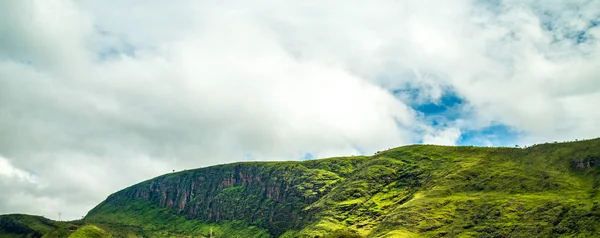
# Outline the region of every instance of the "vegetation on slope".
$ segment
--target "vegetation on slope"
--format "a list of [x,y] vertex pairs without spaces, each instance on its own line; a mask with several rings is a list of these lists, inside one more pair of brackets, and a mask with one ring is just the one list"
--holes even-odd
[[[488,148],[421,145],[406,146],[385,151],[369,157],[347,157],[297,162],[239,163],[209,167],[164,175],[138,184],[113,194],[91,211],[85,219],[87,226],[77,225],[77,232],[93,223],[97,228],[115,237],[208,237],[212,227],[215,237],[427,237],[439,236],[456,237],[600,237],[600,212],[598,192],[600,184],[600,139],[576,142],[546,144],[525,148]],[[64,224],[55,229],[35,228],[41,234],[69,230]],[[0,227],[6,227],[0,218]],[[27,221],[33,225],[40,222]]]
[[97,238],[112,237],[112,235],[104,230],[94,225],[86,225],[81,227],[68,236],[70,238]]
[[20,214],[13,214],[11,215],[0,215],[0,238],[34,237],[67,237],[73,230],[77,229],[78,225],[77,223],[58,222],[39,216],[35,216]]
[[[236,238],[259,237],[272,237],[265,230],[250,226],[246,223],[240,221],[236,222],[225,222],[218,224],[210,224],[197,220],[190,220],[183,217],[174,215],[157,208],[158,210],[143,214],[137,213],[128,214],[126,218],[118,223],[94,222],[82,220],[63,222],[56,222],[42,217],[18,214],[4,215],[0,215],[0,238],[77,238],[100,238],[123,237],[131,238],[152,237],[171,237],[184,238],[192,237],[196,238],[200,237],[210,237],[211,229],[214,237],[232,237]],[[136,206],[143,212],[147,207]]]

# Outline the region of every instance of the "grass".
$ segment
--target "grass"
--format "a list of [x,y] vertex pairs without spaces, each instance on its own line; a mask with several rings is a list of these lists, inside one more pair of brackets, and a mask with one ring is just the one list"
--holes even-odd
[[86,225],[81,227],[71,234],[68,238],[108,238],[113,236],[104,230],[94,225]]
[[369,156],[342,157],[299,162],[261,162],[228,164],[167,174],[130,187],[116,193],[92,210],[84,220],[77,223],[60,223],[33,217],[0,216],[0,237],[18,237],[9,234],[54,234],[58,237],[80,234],[109,234],[115,237],[207,237],[212,227],[215,237],[480,237],[600,237],[600,196],[600,139],[575,142],[543,144],[527,148],[490,148],[417,145],[395,148]]

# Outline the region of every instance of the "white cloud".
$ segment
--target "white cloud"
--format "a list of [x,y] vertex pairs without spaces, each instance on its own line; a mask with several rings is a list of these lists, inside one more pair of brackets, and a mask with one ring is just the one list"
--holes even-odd
[[447,145],[456,145],[460,138],[461,134],[460,130],[456,128],[448,128],[443,130],[435,131],[432,133],[425,134],[423,138],[423,144]]
[[[256,160],[300,159],[306,152],[316,157],[361,154],[410,143],[456,144],[463,131],[472,131],[494,124],[501,124],[523,133],[517,144],[553,140],[563,140],[598,136],[600,115],[591,102],[600,101],[600,85],[595,78],[599,73],[599,28],[590,25],[600,14],[591,1],[557,1],[550,5],[537,1],[432,1],[315,1],[287,2],[264,0],[255,2],[237,1],[214,3],[198,1],[74,1],[62,0],[34,1],[0,2],[7,13],[0,17],[0,71],[0,152],[10,166],[36,175],[38,183],[2,184],[2,191],[12,191],[10,196],[0,196],[0,213],[19,211],[53,216],[61,209],[67,218],[77,218],[110,193],[131,184],[169,171],[249,159]],[[447,119],[435,127],[407,104],[439,102],[449,88],[465,101],[458,119]],[[393,90],[408,89],[420,91],[417,98],[392,95]],[[591,40],[578,44],[574,32],[587,34]],[[44,207],[31,205],[43,200]]]
[[36,177],[31,174],[18,168],[15,168],[8,159],[4,158],[5,157],[0,156],[0,176],[3,176],[5,181],[8,179],[14,179],[18,180],[22,182],[36,183]]

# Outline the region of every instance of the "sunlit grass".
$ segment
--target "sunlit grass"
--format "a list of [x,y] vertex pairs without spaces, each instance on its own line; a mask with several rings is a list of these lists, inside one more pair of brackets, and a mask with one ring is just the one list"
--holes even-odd
[[[527,148],[489,148],[418,145],[395,148],[370,156],[342,157],[299,162],[276,162],[236,163],[168,174],[133,186],[113,195],[97,207],[82,221],[61,223],[30,216],[0,216],[0,237],[19,237],[16,232],[44,233],[48,237],[62,237],[81,234],[109,234],[115,237],[208,237],[212,228],[215,237],[437,237],[551,237],[555,236],[578,237],[600,237],[600,211],[598,191],[600,187],[600,139],[570,143],[545,144]],[[181,207],[183,194],[189,194],[193,186],[193,194]]]

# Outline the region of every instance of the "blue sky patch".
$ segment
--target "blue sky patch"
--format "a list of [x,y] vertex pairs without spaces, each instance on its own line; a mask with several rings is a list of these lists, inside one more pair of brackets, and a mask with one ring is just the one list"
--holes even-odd
[[408,88],[395,90],[392,92],[401,100],[414,110],[422,114],[423,119],[431,125],[434,126],[444,126],[447,122],[456,120],[463,117],[467,116],[468,112],[464,111],[462,107],[466,104],[466,100],[459,96],[454,90],[450,89],[445,90],[440,98],[435,101],[431,99],[423,100],[423,98],[428,98],[426,95],[424,96],[422,91],[417,88]]
[[476,130],[467,130],[463,132],[459,141],[459,145],[465,145],[486,146],[490,144],[494,146],[514,146],[512,142],[516,141],[520,134],[520,133],[509,127],[505,125],[501,124],[496,124]]
[[314,156],[310,153],[305,153],[301,158],[301,160],[310,160],[314,159]]
[[[472,117],[472,111],[466,105],[468,104],[467,100],[461,97],[455,90],[449,89],[445,90],[442,95],[438,100],[423,100],[423,98],[427,98],[419,88],[407,88],[403,89],[395,90],[392,92],[401,100],[416,111],[420,113],[424,122],[433,127],[443,129],[449,126],[452,127],[458,119],[466,119]],[[459,140],[459,145],[465,145],[486,146],[490,145],[497,146],[515,146],[512,143],[518,139],[521,133],[506,125],[498,123],[493,123],[489,126],[478,129],[461,128],[462,135]]]
[[445,92],[440,98],[438,102],[433,102],[431,101],[423,104],[411,106],[416,110],[426,114],[438,114],[443,113],[454,107],[459,106],[464,103],[464,100],[458,96],[455,92],[450,90]]

